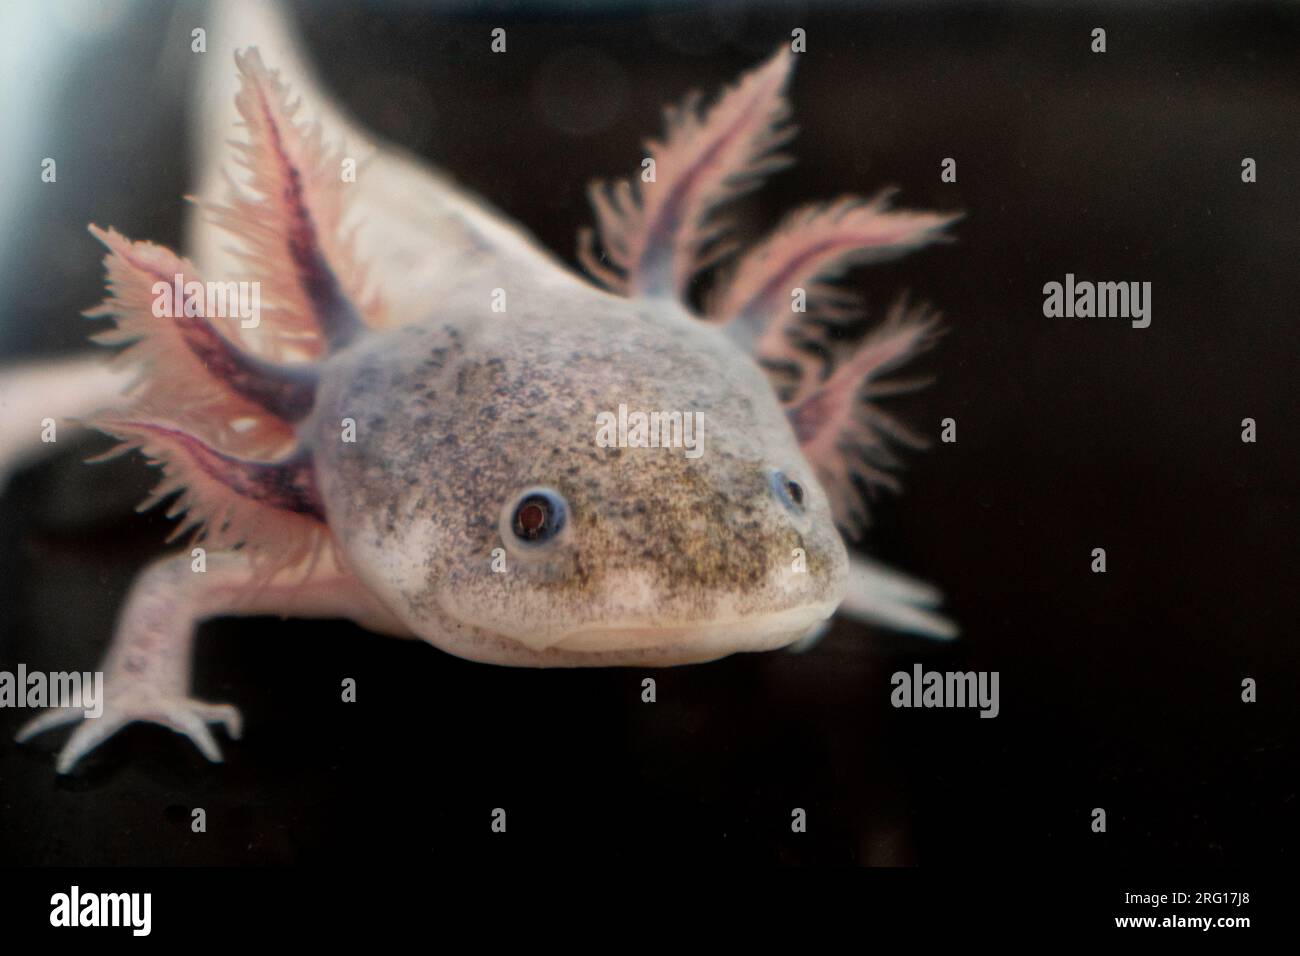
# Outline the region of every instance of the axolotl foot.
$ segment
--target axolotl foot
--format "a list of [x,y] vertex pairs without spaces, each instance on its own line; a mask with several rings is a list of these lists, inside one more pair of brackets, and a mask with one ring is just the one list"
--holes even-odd
[[381,634],[402,634],[400,623],[390,618],[350,574],[326,557],[272,581],[257,577],[244,554],[228,552],[209,554],[201,572],[186,553],[160,559],[143,572],[132,587],[102,670],[104,677],[102,714],[86,718],[83,708],[55,708],[40,714],[24,725],[15,737],[20,743],[51,729],[81,721],[59,754],[57,771],[66,774],[85,756],[126,725],[137,722],[157,723],[189,738],[209,761],[222,762],[221,750],[209,726],[221,723],[232,740],[241,737],[242,723],[239,711],[230,704],[205,702],[189,695],[192,646],[197,623],[215,616],[273,614],[314,618],[347,618]]
[[214,704],[183,696],[163,695],[149,686],[107,687],[103,713],[97,717],[84,716],[79,708],[58,708],[47,710],[26,723],[15,736],[16,741],[22,743],[43,732],[78,721],[82,721],[60,751],[56,766],[58,773],[69,773],[80,760],[123,727],[136,722],[156,723],[188,737],[208,760],[219,763],[223,759],[219,746],[207,724],[223,724],[231,739],[240,739],[243,721],[237,708],[229,704]]

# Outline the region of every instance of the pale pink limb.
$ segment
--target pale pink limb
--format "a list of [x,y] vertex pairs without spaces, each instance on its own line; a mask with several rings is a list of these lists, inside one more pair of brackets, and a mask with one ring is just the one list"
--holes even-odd
[[[45,451],[52,451],[83,431],[82,419],[117,401],[139,373],[135,370],[110,366],[105,356],[100,355],[15,366],[0,371],[0,490],[14,469]],[[46,418],[55,422],[55,442],[42,441]]]
[[233,739],[241,735],[241,716],[233,705],[209,703],[190,697],[192,646],[197,624],[213,617],[277,614],[283,617],[346,618],[376,632],[406,636],[407,630],[345,569],[328,556],[302,572],[283,576],[280,583],[265,582],[241,553],[209,553],[204,571],[195,571],[190,553],[161,558],[139,575],[129,594],[108,653],[101,667],[105,674],[103,712],[98,718],[85,718],[81,708],[49,710],[28,722],[15,737],[21,743],[46,730],[83,720],[61,750],[56,766],[59,773],[68,773],[80,759],[127,724],[141,721],[159,724],[188,737],[210,761],[220,762],[221,751],[207,724],[221,723]]
[[959,633],[958,625],[932,610],[942,599],[942,595],[931,585],[913,579],[868,559],[855,557],[851,560],[848,591],[837,612],[853,619],[938,640],[954,639]]
[[[836,614],[864,623],[935,640],[952,640],[959,634],[957,624],[936,613],[935,609],[942,601],[942,594],[934,586],[911,578],[868,558],[853,556],[850,562],[849,586],[846,595]],[[833,622],[826,620],[788,648],[793,653],[804,653],[816,646],[831,628]]]

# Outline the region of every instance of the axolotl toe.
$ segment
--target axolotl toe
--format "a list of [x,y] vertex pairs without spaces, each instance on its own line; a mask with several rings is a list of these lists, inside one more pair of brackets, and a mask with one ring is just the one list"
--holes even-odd
[[[843,538],[863,529],[867,489],[893,483],[891,445],[922,442],[872,401],[890,388],[879,377],[933,341],[933,316],[900,303],[868,337],[852,345],[830,333],[855,306],[828,283],[849,267],[903,253],[940,237],[951,216],[891,209],[888,194],[869,201],[848,198],[795,211],[770,237],[738,255],[716,210],[780,165],[790,132],[784,92],[795,56],[784,48],[702,109],[694,96],[672,111],[634,179],[591,187],[598,227],[582,236],[580,256],[595,283],[578,277],[503,218],[414,160],[376,144],[321,94],[274,14],[243,10],[256,43],[209,79],[206,128],[238,120],[244,129],[224,202],[202,202],[190,238],[199,263],[92,226],[108,250],[109,298],[89,315],[114,320],[97,340],[118,348],[112,366],[136,381],[91,420],[163,468],[157,492],[196,534],[189,547],[146,568],[128,596],[107,661],[105,714],[77,727],[58,759],[61,771],[128,722],[152,720],[189,736],[211,760],[221,757],[209,723],[239,734],[238,711],[189,697],[189,653],[197,622],[230,613],[348,617],[379,633],[420,638],[460,657],[524,666],[671,665],[783,647],[819,631],[838,608],[895,627],[948,637],[933,589],[849,555]],[[19,738],[80,718],[80,710],[54,710],[33,720]],[[218,147],[200,142],[201,193],[211,193]],[[274,52],[312,112],[306,123],[282,76],[262,62]],[[702,299],[691,290],[710,265],[718,278]]]

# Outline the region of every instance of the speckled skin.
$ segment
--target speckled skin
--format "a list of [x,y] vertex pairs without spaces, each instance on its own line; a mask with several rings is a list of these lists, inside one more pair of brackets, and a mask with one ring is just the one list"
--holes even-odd
[[[514,294],[505,314],[491,312],[485,299],[433,311],[425,322],[375,333],[332,357],[322,377],[316,410],[301,432],[313,454],[327,518],[353,572],[414,634],[452,653],[475,660],[539,666],[682,663],[786,645],[832,614],[844,595],[849,559],[826,502],[763,372],[716,328],[689,317],[667,301],[626,301],[573,281]],[[704,452],[692,460],[678,448],[599,448],[596,415],[625,403],[631,409],[704,413]],[[539,547],[520,544],[508,530],[510,508],[525,488],[551,486],[569,501],[569,523],[560,538]],[[769,475],[776,468],[808,489],[805,514],[792,514],[773,493]],[[356,442],[341,441],[344,418],[356,421]],[[506,573],[492,571],[492,553],[505,548]],[[799,547],[806,554],[806,574],[791,571]]]
[[[517,226],[419,161],[378,143],[340,112],[313,77],[275,4],[231,0],[215,7],[199,97],[196,160],[201,196],[227,191],[226,138],[237,121],[249,130],[244,169],[261,201],[194,208],[187,241],[207,275],[238,276],[259,265],[288,345],[319,334],[325,358],[309,361],[292,346],[274,361],[227,355],[228,341],[138,322],[153,268],[173,254],[98,230],[111,252],[109,310],[127,341],[150,343],[154,391],[108,421],[169,470],[163,492],[185,489],[180,504],[210,531],[204,568],[185,550],[160,558],[139,575],[126,600],[105,663],[105,712],[93,721],[76,709],[54,708],[34,717],[15,735],[20,741],[75,722],[56,764],[62,773],[126,724],[147,720],[186,735],[211,761],[222,759],[210,723],[240,735],[238,709],[189,696],[192,645],[199,622],[225,614],[348,618],[376,633],[418,637],[462,658],[521,666],[673,665],[814,640],[837,609],[876,623],[946,639],[957,629],[933,611],[941,597],[934,589],[847,554],[819,474],[844,504],[825,456],[839,452],[841,432],[872,447],[884,439],[831,408],[916,344],[927,323],[901,321],[844,365],[852,387],[823,385],[821,431],[800,418],[815,474],[764,371],[750,353],[764,354],[743,322],[697,317],[683,303],[689,274],[698,270],[711,207],[737,189],[737,176],[770,170],[786,113],[781,91],[791,60],[781,52],[724,93],[705,118],[675,113],[660,167],[681,172],[674,199],[644,222],[624,192],[593,191],[607,263],[582,242],[579,258],[614,296],[579,278]],[[852,251],[881,241],[888,221],[917,243],[945,219],[841,204],[795,219],[749,253],[761,265],[794,243],[803,259],[834,235]],[[602,447],[598,417],[619,410],[703,417],[702,449]],[[219,448],[170,420],[177,409],[230,427],[250,421],[244,401],[262,405],[277,454]],[[62,394],[84,417],[122,389],[120,377],[75,366],[33,393],[30,420],[49,413],[44,395]],[[541,487],[564,499],[567,522],[553,538],[521,542],[511,521],[521,497]],[[776,279],[739,268],[729,287],[737,301],[716,314],[739,318]],[[334,179],[332,156],[355,160],[358,177]],[[302,95],[312,126],[297,126],[290,89]],[[814,258],[813,278],[845,264]],[[206,404],[193,401],[194,376],[207,384]]]

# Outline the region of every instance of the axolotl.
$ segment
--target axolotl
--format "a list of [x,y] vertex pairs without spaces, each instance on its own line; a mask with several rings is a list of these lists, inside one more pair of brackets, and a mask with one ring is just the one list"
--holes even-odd
[[[376,144],[321,93],[280,23],[271,18],[221,67],[239,86],[215,76],[206,86],[204,156],[218,153],[213,130],[236,119],[243,130],[224,202],[198,201],[192,260],[92,225],[107,249],[108,299],[90,315],[114,320],[98,340],[119,348],[110,373],[93,377],[102,405],[88,421],[160,466],[164,477],[150,503],[172,496],[194,545],[147,567],[130,590],[107,659],[104,716],[77,725],[56,762],[61,773],[127,723],[148,720],[188,736],[211,761],[222,759],[209,723],[240,736],[238,710],[190,697],[190,650],[197,622],[219,615],[341,616],[379,633],[416,638],[473,661],[532,667],[676,665],[789,646],[818,633],[836,611],[944,638],[956,628],[934,611],[935,589],[849,554],[844,537],[862,531],[868,488],[893,483],[891,441],[919,445],[921,439],[877,407],[885,373],[934,340],[934,316],[901,303],[857,346],[842,345],[828,333],[854,304],[828,284],[848,267],[909,251],[940,237],[953,216],[893,209],[888,193],[868,202],[850,198],[796,211],[770,237],[738,255],[718,208],[787,161],[777,153],[790,138],[785,90],[796,54],[783,47],[703,108],[696,95],[666,112],[666,129],[631,180],[591,186],[597,228],[581,236],[579,256],[595,282],[579,277],[510,222],[412,158]],[[697,416],[703,453],[596,441],[598,421],[620,407]],[[211,276],[257,283],[262,305],[257,321],[211,314],[210,298],[168,295],[169,290],[207,289]],[[82,717],[73,709],[43,712],[21,730],[19,740]],[[710,265],[719,277],[699,308],[693,304],[693,282]],[[212,191],[214,162],[204,159],[201,191]]]

